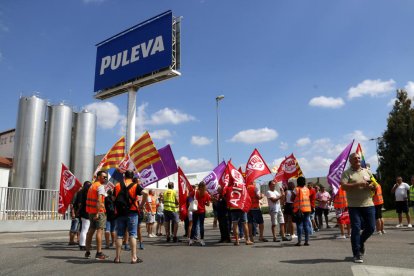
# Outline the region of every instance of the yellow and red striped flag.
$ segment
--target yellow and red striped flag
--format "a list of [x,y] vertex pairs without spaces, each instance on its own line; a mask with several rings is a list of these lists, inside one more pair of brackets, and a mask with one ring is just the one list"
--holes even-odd
[[129,153],[130,157],[136,168],[138,172],[141,172],[143,169],[160,160],[160,156],[148,132],[146,131],[131,147]]
[[111,168],[117,168],[120,161],[124,158],[125,154],[125,137],[123,136],[116,142],[103,158],[98,166],[97,171],[103,170],[107,170]]

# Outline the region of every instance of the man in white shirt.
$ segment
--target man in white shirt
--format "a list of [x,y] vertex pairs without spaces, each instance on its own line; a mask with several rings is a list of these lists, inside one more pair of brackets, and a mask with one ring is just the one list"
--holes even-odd
[[283,241],[291,241],[285,237],[284,220],[283,213],[281,209],[280,200],[283,196],[283,191],[281,188],[278,192],[276,189],[276,181],[269,181],[269,190],[265,193],[268,201],[269,212],[271,219],[272,226],[271,227],[274,242],[280,242],[281,240],[277,238],[275,229],[277,224],[280,224],[280,234]]
[[406,183],[402,181],[402,177],[398,176],[396,180],[397,182],[393,187],[391,191],[393,193],[395,193],[396,207],[396,211],[398,215],[399,222],[400,223],[395,226],[397,227],[401,227],[403,226],[402,221],[402,215],[403,211],[405,213],[408,225],[408,228],[412,228],[412,226],[410,222],[410,216],[408,206],[408,191],[410,190],[410,186]]

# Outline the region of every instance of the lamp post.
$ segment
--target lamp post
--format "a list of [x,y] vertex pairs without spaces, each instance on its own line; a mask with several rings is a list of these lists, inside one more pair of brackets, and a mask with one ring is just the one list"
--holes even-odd
[[220,102],[223,98],[224,100],[224,95],[220,95],[216,97],[216,117],[217,121],[216,128],[217,138],[216,136],[217,148],[217,163],[218,165],[220,161],[219,146],[219,100]]
[[379,169],[378,170],[380,163],[380,161],[378,153],[378,144],[380,139],[382,139],[382,137],[375,137],[377,138],[372,138],[368,140],[371,141],[375,141],[376,143],[376,153],[377,157],[378,169],[377,167],[378,175],[379,179],[381,179],[381,177]]

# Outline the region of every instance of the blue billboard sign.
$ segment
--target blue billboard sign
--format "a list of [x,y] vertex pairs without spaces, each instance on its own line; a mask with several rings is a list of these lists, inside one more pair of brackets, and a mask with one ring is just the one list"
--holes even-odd
[[114,87],[121,84],[135,79],[155,71],[169,67],[172,63],[172,12],[168,11],[141,23],[97,45],[97,49],[94,92]]

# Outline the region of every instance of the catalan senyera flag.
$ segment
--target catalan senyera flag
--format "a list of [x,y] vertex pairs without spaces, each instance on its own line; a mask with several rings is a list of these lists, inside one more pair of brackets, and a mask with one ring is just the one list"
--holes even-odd
[[360,157],[361,166],[362,168],[366,168],[366,163],[363,151],[361,146],[359,142],[356,150],[356,155],[357,153]]
[[145,168],[158,161],[160,161],[160,156],[147,130],[130,148],[129,155],[136,168],[139,173]]
[[123,136],[118,140],[106,154],[98,166],[94,175],[96,175],[97,171],[103,170],[107,170],[111,168],[116,168],[125,155],[125,137]]

